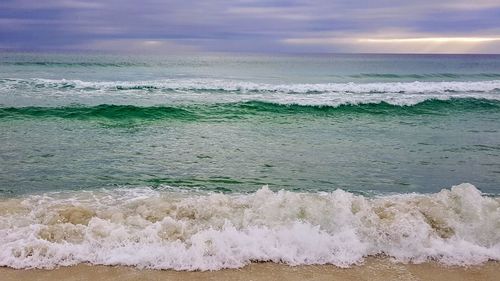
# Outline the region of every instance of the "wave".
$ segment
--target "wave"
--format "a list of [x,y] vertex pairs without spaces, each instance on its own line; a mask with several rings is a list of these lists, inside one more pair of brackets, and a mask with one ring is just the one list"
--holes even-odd
[[129,105],[100,105],[91,107],[80,106],[68,107],[42,107],[0,108],[0,119],[51,118],[76,119],[84,120],[95,119],[104,119],[127,120],[137,119],[140,120],[179,119],[196,119],[196,114],[185,109],[172,107],[140,107]]
[[0,90],[25,89],[40,89],[44,88],[55,89],[65,89],[94,91],[98,90],[115,91],[138,90],[192,91],[216,91],[239,92],[245,93],[250,92],[285,93],[298,93],[410,93],[436,93],[459,92],[491,92],[500,90],[500,80],[460,82],[456,81],[444,82],[411,82],[357,83],[334,83],[312,84],[269,84],[229,80],[207,79],[172,79],[145,81],[102,81],[96,82],[76,80],[62,80],[40,79],[0,79]]
[[[318,84],[262,84],[250,82],[203,79],[177,79],[150,81],[120,82],[122,81],[96,82],[73,80],[19,79],[0,79],[0,99],[3,107],[36,106],[71,106],[75,104],[94,106],[101,104],[129,104],[160,107],[166,105],[177,107],[184,105],[207,105],[207,107],[196,109],[200,110],[221,108],[219,104],[227,104],[234,109],[231,105],[257,102],[290,106],[287,110],[294,105],[325,107],[340,107],[350,105],[361,105],[384,104],[403,106],[413,106],[433,100],[477,100],[500,101],[500,80],[469,82],[422,82],[388,83],[340,83]],[[355,109],[366,109],[358,107]],[[300,112],[305,110],[294,110]]]
[[0,65],[15,66],[36,66],[59,67],[120,67],[143,66],[148,66],[148,64],[146,63],[118,62],[66,62],[44,61],[29,61],[25,62],[21,61],[9,62],[10,61],[0,62]]
[[121,120],[125,121],[136,120],[227,120],[246,118],[259,118],[298,115],[309,115],[321,117],[353,115],[386,115],[390,116],[405,115],[441,115],[450,113],[471,111],[480,112],[500,112],[500,101],[479,99],[451,99],[449,100],[428,100],[412,106],[403,106],[393,105],[385,102],[364,104],[347,104],[336,106],[322,106],[272,103],[255,101],[235,103],[196,105],[154,106],[144,107],[128,105],[111,105],[50,107],[8,107],[0,108],[0,120],[23,119],[54,118],[84,120]]
[[[210,63],[201,61],[193,62],[184,61],[154,62],[149,62],[111,61],[107,62],[93,61],[82,62],[74,61],[3,61],[0,65],[13,66],[35,66],[63,68],[66,67],[85,67],[108,68],[137,67],[170,67],[179,65],[186,66],[205,66]],[[363,73],[347,75],[333,75],[332,77],[344,79],[351,78],[363,79],[364,78],[391,79],[466,79],[485,79],[500,78],[500,73],[491,72],[477,73],[458,73],[443,72],[439,73],[407,73],[403,74],[399,73]]]
[[366,78],[389,79],[481,79],[485,79],[500,78],[500,73],[436,73],[414,74],[407,74],[385,73],[362,73],[360,74],[350,75],[347,77],[356,78]]
[[198,194],[143,188],[51,193],[0,200],[0,265],[16,268],[50,268],[85,263],[107,265],[125,265],[143,268],[186,270],[216,270],[224,268],[238,268],[255,261],[269,261],[291,265],[314,264],[330,264],[345,267],[362,262],[365,257],[377,255],[389,256],[400,262],[420,263],[431,260],[452,265],[478,264],[490,260],[500,260],[500,198],[485,196],[471,184],[462,184],[435,194],[414,194],[368,197],[339,190],[329,193],[298,193],[283,191],[274,192],[265,187],[252,194]]

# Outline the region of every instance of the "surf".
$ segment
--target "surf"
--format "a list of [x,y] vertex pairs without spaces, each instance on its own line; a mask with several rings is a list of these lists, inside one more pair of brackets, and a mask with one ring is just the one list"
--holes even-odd
[[423,82],[418,81],[408,82],[342,83],[327,83],[309,84],[305,83],[283,84],[269,84],[234,80],[214,79],[169,79],[142,81],[85,81],[79,80],[31,78],[31,79],[5,78],[0,80],[0,88],[37,88],[95,90],[139,90],[148,89],[188,91],[210,91],[247,92],[269,92],[292,93],[322,93],[326,92],[349,93],[392,93],[465,92],[486,92],[500,90],[500,80],[476,81],[457,81]]
[[450,265],[465,265],[478,264],[491,260],[500,260],[500,216],[498,212],[500,202],[497,197],[489,197],[470,184],[462,184],[433,194],[397,194],[368,197],[339,190],[317,193],[305,193],[285,191],[273,191],[265,186],[254,193],[234,194],[178,192],[174,189],[125,188],[34,194],[0,200],[0,265],[16,268],[51,268],[81,263],[135,266],[141,268],[187,270],[216,270],[224,268],[239,268],[253,261],[269,261],[293,265],[316,264],[333,264],[342,268],[361,263],[365,257],[383,255],[404,263],[419,263],[431,260]]

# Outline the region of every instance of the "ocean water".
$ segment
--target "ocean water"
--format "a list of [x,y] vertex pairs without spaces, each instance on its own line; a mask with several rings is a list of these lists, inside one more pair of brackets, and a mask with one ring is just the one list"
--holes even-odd
[[387,255],[400,262],[436,261],[447,264],[465,265],[500,259],[500,55],[229,55],[129,56],[121,55],[0,53],[0,266],[19,268],[50,268],[81,263],[119,265],[178,270],[213,270],[240,267],[253,261],[270,261],[291,264],[332,264],[343,267],[361,263],[366,256]]

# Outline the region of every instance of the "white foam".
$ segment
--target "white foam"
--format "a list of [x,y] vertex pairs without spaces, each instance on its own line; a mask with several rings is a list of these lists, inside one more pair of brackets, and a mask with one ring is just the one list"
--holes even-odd
[[343,267],[362,262],[364,257],[381,254],[390,256],[401,262],[419,262],[434,260],[447,264],[464,265],[481,263],[490,260],[500,260],[500,199],[482,196],[480,191],[470,184],[462,184],[435,194],[425,195],[414,194],[368,198],[339,190],[329,193],[297,193],[284,191],[274,192],[264,187],[255,193],[246,195],[227,195],[217,194],[195,195],[188,193],[152,190],[148,188],[123,189],[104,191],[56,193],[0,201],[0,265],[16,268],[49,268],[80,263],[123,265],[161,269],[192,270],[212,270],[241,267],[253,261],[283,262],[291,265],[310,264],[332,264]]
[[417,81],[413,82],[357,83],[334,83],[312,84],[269,84],[230,80],[210,79],[173,79],[142,81],[109,81],[94,82],[75,80],[71,80],[31,79],[30,82],[40,87],[63,88],[71,87],[78,89],[101,89],[112,90],[121,89],[125,90],[146,89],[195,90],[208,90],[213,91],[220,90],[246,93],[250,91],[263,92],[299,93],[330,92],[357,93],[400,93],[453,92],[482,91],[480,92],[492,91],[496,89],[500,89],[500,80],[480,81],[422,82]]
[[54,98],[65,99],[72,103],[78,102],[85,103],[85,99],[89,97],[90,102],[97,97],[107,98],[98,102],[111,102],[125,99],[125,103],[131,99],[138,100],[153,100],[157,103],[198,102],[212,102],[217,103],[255,101],[262,101],[286,104],[315,105],[324,105],[335,106],[345,104],[360,104],[385,102],[396,105],[413,105],[430,99],[473,98],[500,100],[500,80],[480,81],[424,82],[361,83],[289,84],[269,84],[228,80],[206,79],[172,79],[145,81],[105,81],[97,82],[74,80],[26,79],[2,79],[0,85],[0,95],[7,97],[14,93],[18,99],[21,94],[31,99],[40,98],[46,100],[48,95]]

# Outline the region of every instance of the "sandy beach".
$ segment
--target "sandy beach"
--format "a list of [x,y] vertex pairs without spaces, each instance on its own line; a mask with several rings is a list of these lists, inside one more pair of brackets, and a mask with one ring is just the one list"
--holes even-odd
[[281,264],[267,263],[257,263],[251,264],[241,269],[229,269],[217,271],[191,272],[164,270],[143,270],[131,267],[113,266],[97,266],[81,265],[69,267],[63,267],[53,270],[19,270],[8,268],[0,268],[0,274],[2,281],[21,280],[29,281],[34,280],[40,281],[51,280],[106,280],[111,281],[118,280],[122,281],[145,280],[260,280],[347,280],[437,280],[453,280],[457,281],[474,280],[497,280],[500,273],[500,264],[496,262],[489,262],[480,266],[462,267],[449,267],[435,263],[409,264],[394,263],[387,259],[370,258],[366,260],[364,264],[345,269],[330,265],[312,266],[299,266],[293,267]]

